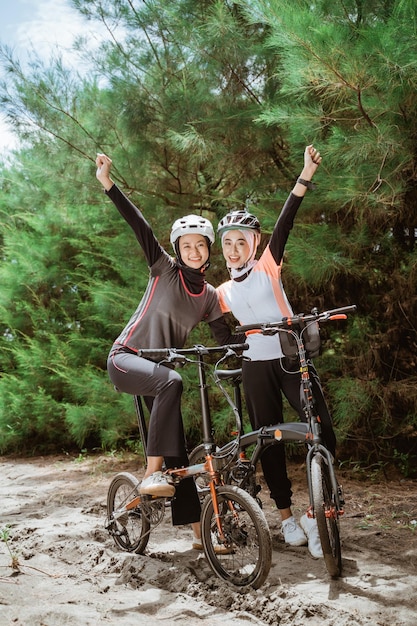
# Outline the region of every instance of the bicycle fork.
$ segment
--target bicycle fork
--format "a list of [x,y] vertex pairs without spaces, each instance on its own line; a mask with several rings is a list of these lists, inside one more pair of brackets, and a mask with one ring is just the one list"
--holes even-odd
[[[208,454],[206,458],[205,468],[210,477],[209,487],[211,500],[212,501],[214,516],[218,533],[218,537],[219,543],[224,544],[227,542],[224,532],[222,522],[222,516],[220,510],[217,491],[216,488],[224,484],[220,476],[219,470],[215,468],[215,460],[211,454]],[[232,502],[228,501],[228,507],[236,520],[238,515]]]
[[[220,472],[216,465],[216,460],[210,452],[206,452],[206,459],[204,463],[198,464],[183,468],[169,470],[165,473],[173,477],[178,477],[179,479],[200,474],[208,474],[210,477],[209,487],[210,497],[212,501],[215,520],[218,533],[219,543],[226,543],[226,538],[223,529],[222,520],[216,488],[224,484],[221,478]],[[228,507],[236,519],[238,516],[232,502],[228,501]]]

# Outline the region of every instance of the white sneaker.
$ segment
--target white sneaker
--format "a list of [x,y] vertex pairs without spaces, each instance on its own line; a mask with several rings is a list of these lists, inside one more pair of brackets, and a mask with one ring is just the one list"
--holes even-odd
[[161,471],[157,471],[152,474],[143,480],[140,485],[139,490],[140,494],[145,495],[149,495],[161,497],[172,497],[175,493],[175,489],[174,485],[170,483],[165,475]]
[[306,536],[303,531],[297,523],[294,517],[293,516],[283,521],[281,525],[281,531],[284,537],[285,543],[292,546],[301,546],[307,544],[307,540]]
[[311,555],[315,558],[323,558],[323,553],[316,519],[308,517],[305,513],[300,519],[300,524],[304,532],[308,539],[308,548]]

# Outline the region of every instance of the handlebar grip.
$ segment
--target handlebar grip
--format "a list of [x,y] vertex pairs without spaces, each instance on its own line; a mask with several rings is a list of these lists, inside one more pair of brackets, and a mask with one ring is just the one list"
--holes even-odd
[[[357,306],[355,305],[347,305],[349,306],[342,307],[327,311],[327,313],[333,316],[334,314],[345,313],[353,312],[357,310]],[[343,319],[347,319],[345,318],[340,318]]]
[[229,344],[225,346],[224,347],[229,349],[233,351],[243,351],[249,349],[249,344],[245,343],[241,344]]
[[261,332],[261,324],[257,323],[258,324],[252,324],[236,326],[235,329],[236,333],[238,333],[250,331],[256,331]]
[[166,348],[162,348],[160,349],[139,349],[137,353],[139,357],[140,356],[147,358],[152,358],[161,359],[169,357],[171,353],[171,350]]

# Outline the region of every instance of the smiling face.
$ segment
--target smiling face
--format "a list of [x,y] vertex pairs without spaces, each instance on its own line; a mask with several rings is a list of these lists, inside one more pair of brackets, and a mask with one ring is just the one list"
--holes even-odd
[[238,230],[227,230],[222,239],[222,250],[226,263],[229,268],[237,269],[243,266],[248,260],[251,253],[250,246],[242,231]]
[[209,249],[206,238],[202,235],[198,234],[188,234],[180,236],[178,246],[180,256],[183,263],[187,266],[193,269],[199,269],[208,261],[209,255]]

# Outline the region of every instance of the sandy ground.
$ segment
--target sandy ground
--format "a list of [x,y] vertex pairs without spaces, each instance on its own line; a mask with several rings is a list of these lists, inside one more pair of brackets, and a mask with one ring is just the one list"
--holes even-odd
[[[311,558],[306,547],[290,548],[283,543],[276,514],[266,492],[262,492],[263,507],[273,536],[273,563],[268,579],[260,590],[238,592],[213,575],[202,554],[192,550],[190,528],[172,528],[169,510],[160,526],[153,531],[145,556],[119,553],[104,528],[106,494],[111,478],[119,471],[130,471],[142,477],[133,458],[94,457],[77,459],[67,456],[26,459],[0,458],[1,541],[0,546],[0,625],[5,626],[96,626],[103,623],[124,626],[168,624],[214,626],[230,622],[237,626],[272,624],[283,626],[415,626],[417,621],[417,481],[361,482],[342,477],[347,510],[341,522],[343,574],[339,580],[329,580],[323,561]],[[302,468],[294,466],[290,469],[294,482],[295,512],[298,518],[307,504]]]

